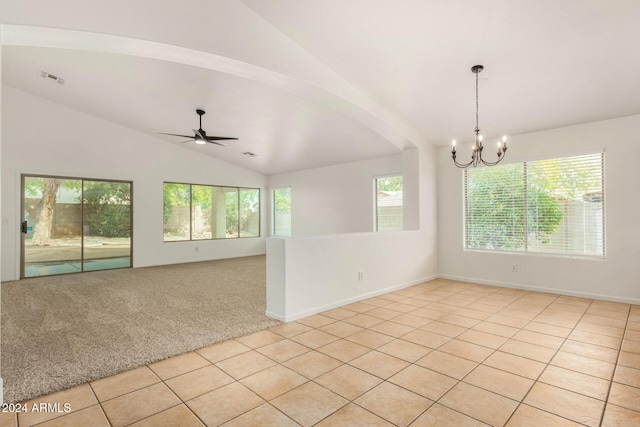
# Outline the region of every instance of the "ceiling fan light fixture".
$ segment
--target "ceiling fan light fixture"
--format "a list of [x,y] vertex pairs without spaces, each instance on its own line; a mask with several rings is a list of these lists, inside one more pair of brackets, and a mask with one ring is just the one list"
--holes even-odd
[[194,141],[196,144],[200,145],[204,145],[206,144],[206,140],[205,142],[202,138],[199,137],[196,137]]

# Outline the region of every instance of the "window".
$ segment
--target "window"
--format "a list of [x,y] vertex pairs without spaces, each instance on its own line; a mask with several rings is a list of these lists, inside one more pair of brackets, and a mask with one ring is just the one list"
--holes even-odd
[[238,221],[239,233],[240,237],[260,237],[260,194],[258,189],[240,188],[239,191],[239,214],[240,216]]
[[201,185],[164,182],[164,195],[163,223],[164,241],[202,240],[249,237],[259,237],[260,233],[260,189]]
[[282,188],[275,188],[273,191],[273,234],[277,236],[291,236],[291,187],[284,187]]
[[604,153],[593,154],[473,169],[464,171],[465,223],[465,249],[471,249],[595,256],[604,256]]
[[191,186],[188,184],[168,183],[164,183],[164,192],[163,197],[164,201],[163,210],[163,215],[164,241],[171,241],[190,240],[191,236],[190,208],[191,200]]
[[375,231],[398,231],[403,230],[403,180],[401,175],[395,175],[393,176],[379,177],[375,179]]

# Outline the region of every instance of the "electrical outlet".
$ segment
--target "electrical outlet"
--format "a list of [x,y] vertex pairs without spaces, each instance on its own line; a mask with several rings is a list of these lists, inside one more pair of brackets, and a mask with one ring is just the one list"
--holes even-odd
[[195,252],[199,252],[199,248],[197,245],[195,248]]
[[511,268],[511,272],[518,272],[518,264],[512,264]]
[[364,273],[362,272],[358,272],[358,281],[363,281],[364,277]]

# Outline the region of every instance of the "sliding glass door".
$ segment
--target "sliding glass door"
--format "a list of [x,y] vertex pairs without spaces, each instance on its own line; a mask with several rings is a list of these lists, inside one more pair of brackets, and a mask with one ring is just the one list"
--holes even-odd
[[83,267],[84,271],[131,267],[131,182],[83,180]]
[[22,277],[28,277],[76,272],[82,271],[82,213],[80,201],[82,184],[82,180],[53,177],[23,176],[23,221],[22,231],[24,235],[23,244],[23,260]]
[[24,221],[22,225],[22,253],[21,278],[116,268],[130,267],[132,250],[131,239],[132,212],[131,208],[132,182],[96,180],[64,177],[22,175],[22,213]]

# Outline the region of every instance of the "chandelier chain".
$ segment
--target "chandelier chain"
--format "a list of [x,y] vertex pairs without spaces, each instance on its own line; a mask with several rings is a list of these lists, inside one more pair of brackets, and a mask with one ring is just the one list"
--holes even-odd
[[475,126],[476,135],[479,131],[479,106],[478,93],[479,95],[478,86],[478,79],[479,71],[475,71],[476,77],[476,128]]

